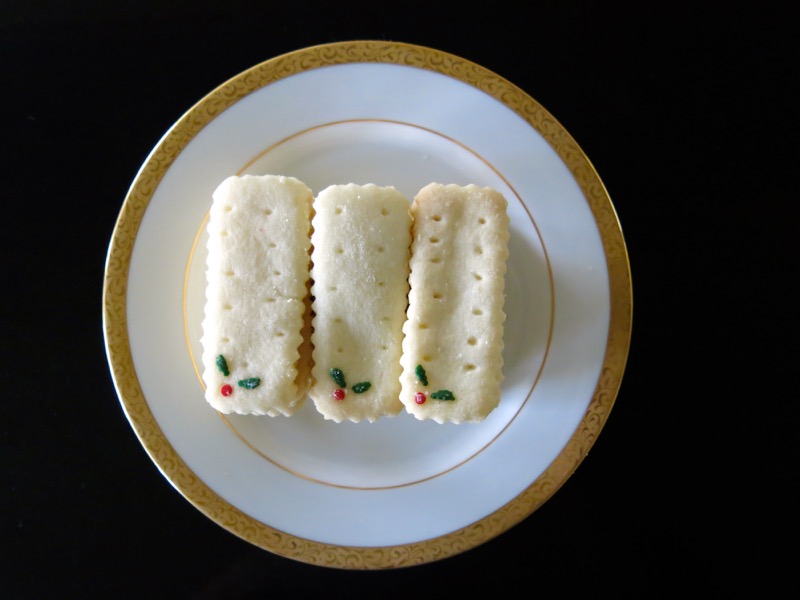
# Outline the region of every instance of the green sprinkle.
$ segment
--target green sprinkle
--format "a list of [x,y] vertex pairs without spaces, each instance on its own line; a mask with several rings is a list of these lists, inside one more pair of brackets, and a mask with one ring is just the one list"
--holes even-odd
[[216,358],[216,364],[218,368],[224,376],[229,376],[230,372],[228,367],[227,362],[223,355],[219,354]]
[[421,364],[417,364],[415,371],[417,378],[423,386],[427,386],[428,382],[427,375],[425,370]]
[[346,388],[347,386],[343,372],[337,368],[331,368],[329,372],[331,377],[338,386],[342,388]]
[[353,385],[352,388],[353,392],[359,394],[367,391],[371,386],[371,382],[365,381],[366,382],[361,382]]
[[253,389],[259,386],[261,382],[261,378],[254,377],[253,378],[249,378],[237,381],[238,386],[248,389]]
[[451,391],[444,389],[431,393],[430,395],[431,399],[440,400],[450,401],[455,400],[455,397]]

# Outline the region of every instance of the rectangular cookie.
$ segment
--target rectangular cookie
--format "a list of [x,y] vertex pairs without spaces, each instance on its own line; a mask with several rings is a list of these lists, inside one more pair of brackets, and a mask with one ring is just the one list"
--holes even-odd
[[313,363],[311,397],[318,411],[328,420],[358,422],[364,420],[372,422],[381,417],[395,415],[404,409],[400,399],[400,358],[402,351],[402,329],[407,304],[410,234],[409,200],[393,187],[349,184],[328,186],[315,197],[312,233]]
[[503,377],[504,292],[508,253],[509,227],[506,199],[496,190],[471,185],[463,186],[432,183],[420,190],[412,203],[413,231],[410,265],[410,290],[402,358],[401,399],[407,411],[419,420],[458,423],[483,421],[499,404]]
[[289,416],[297,410],[306,397],[310,376],[308,330],[310,326],[310,230],[313,193],[303,182],[291,177],[269,175],[259,176],[230,176],[215,189],[209,215],[206,301],[202,337],[202,361],[206,400],[219,412],[254,415]]

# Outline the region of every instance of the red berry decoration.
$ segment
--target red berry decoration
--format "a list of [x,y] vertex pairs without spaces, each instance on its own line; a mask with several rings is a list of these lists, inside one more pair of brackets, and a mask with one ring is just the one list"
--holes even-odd
[[426,397],[425,393],[421,392],[417,392],[414,397],[415,402],[420,405],[425,403],[427,398]]
[[221,387],[220,391],[223,396],[229,396],[232,394],[233,390],[232,386],[226,384]]
[[339,388],[335,388],[332,393],[332,397],[337,401],[341,401],[345,398],[346,394],[346,390]]

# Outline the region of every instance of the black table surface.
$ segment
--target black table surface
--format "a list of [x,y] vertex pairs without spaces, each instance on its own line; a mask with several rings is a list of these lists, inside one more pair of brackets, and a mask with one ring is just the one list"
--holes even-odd
[[[768,596],[786,574],[780,559],[796,553],[797,520],[795,514],[797,391],[784,384],[796,372],[795,356],[796,311],[789,310],[797,267],[797,185],[791,90],[798,74],[790,15],[763,2],[736,9],[727,3],[637,3],[576,2],[488,3],[480,12],[462,3],[164,2],[6,2],[0,3],[3,228],[2,233],[2,401],[0,405],[0,596],[8,598],[61,598],[440,597],[466,588],[480,595],[521,593],[577,596],[600,591],[646,598],[653,593],[759,591]],[[631,265],[634,307],[630,352],[621,389],[605,426],[585,460],[550,500],[516,526],[479,546],[435,562],[413,567],[364,571],[314,566],[255,547],[201,514],[170,485],[144,450],[120,407],[108,366],[100,317],[106,252],[123,200],[139,168],[166,130],[200,98],[242,70],[285,52],[323,43],[370,39],[405,42],[453,53],[492,70],[524,90],[555,116],[586,152],[607,188],[622,224]]]

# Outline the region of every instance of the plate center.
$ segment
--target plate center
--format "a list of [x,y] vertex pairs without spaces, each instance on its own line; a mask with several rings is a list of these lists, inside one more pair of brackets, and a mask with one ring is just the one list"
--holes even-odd
[[[406,412],[371,423],[336,423],[324,420],[308,398],[300,411],[291,417],[222,416],[241,441],[266,460],[297,476],[331,486],[361,489],[402,487],[430,479],[459,467],[491,445],[505,430],[531,395],[546,355],[553,318],[551,273],[533,217],[524,203],[493,166],[466,146],[430,129],[396,121],[359,119],[327,123],[302,131],[263,150],[239,170],[239,174],[278,174],[296,177],[307,184],[315,194],[333,183],[392,185],[411,200],[418,190],[433,181],[494,187],[506,196],[511,224],[510,255],[506,280],[505,375],[501,404],[483,423],[455,425],[416,420]],[[206,223],[198,224],[198,237],[188,263],[184,310],[189,357],[198,371],[205,288]],[[197,402],[205,403],[199,377]]]

